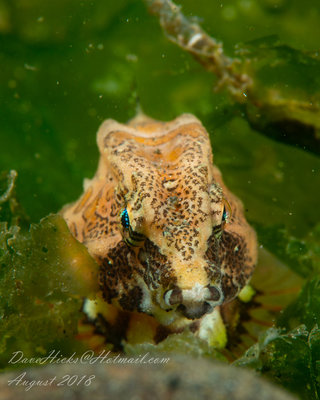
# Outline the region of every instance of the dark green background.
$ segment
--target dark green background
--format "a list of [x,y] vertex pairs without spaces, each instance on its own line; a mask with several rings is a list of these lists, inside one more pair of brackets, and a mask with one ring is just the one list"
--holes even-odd
[[[110,117],[124,122],[134,116],[138,101],[146,114],[162,120],[171,119],[183,112],[192,112],[201,119],[211,134],[216,162],[222,169],[226,183],[244,200],[250,221],[263,224],[284,223],[296,236],[304,236],[319,219],[318,194],[320,161],[314,156],[297,149],[269,140],[250,129],[238,106],[231,103],[227,93],[213,94],[214,77],[203,69],[164,36],[156,19],[148,14],[142,1],[81,1],[63,0],[52,2],[32,0],[0,1],[0,41],[1,85],[0,170],[13,168],[18,171],[18,196],[34,222],[51,212],[57,212],[62,205],[73,200],[82,192],[82,178],[92,176],[96,167],[98,156],[95,140],[96,132],[101,121]],[[284,42],[299,49],[316,49],[318,45],[320,9],[316,0],[302,3],[298,1],[227,1],[198,0],[181,2],[186,15],[199,17],[203,27],[223,42],[230,55],[234,44],[277,33]]]

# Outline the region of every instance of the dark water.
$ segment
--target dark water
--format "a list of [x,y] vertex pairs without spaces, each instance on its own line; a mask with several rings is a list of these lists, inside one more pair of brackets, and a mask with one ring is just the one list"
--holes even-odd
[[[244,201],[248,209],[248,219],[264,224],[283,222],[295,233],[305,235],[319,219],[318,203],[316,193],[319,182],[319,160],[310,154],[269,140],[251,130],[238,109],[233,109],[228,95],[213,93],[214,77],[193,61],[190,56],[169,42],[162,33],[156,19],[148,14],[142,1],[83,1],[61,0],[52,2],[0,1],[0,35],[1,88],[0,169],[15,169],[19,172],[18,192],[24,206],[33,221],[59,209],[63,204],[75,198],[80,192],[83,178],[92,176],[97,162],[95,135],[100,122],[109,117],[124,121],[133,116],[138,102],[146,113],[162,120],[171,119],[183,112],[195,113],[203,122],[212,136],[214,154],[228,184]],[[316,49],[320,35],[318,22],[320,10],[317,2],[310,1],[302,6],[298,1],[265,0],[258,3],[249,0],[224,2],[208,0],[200,0],[196,5],[191,1],[182,2],[186,15],[199,17],[205,29],[224,43],[227,50],[240,42],[278,33],[284,42],[301,49]]]

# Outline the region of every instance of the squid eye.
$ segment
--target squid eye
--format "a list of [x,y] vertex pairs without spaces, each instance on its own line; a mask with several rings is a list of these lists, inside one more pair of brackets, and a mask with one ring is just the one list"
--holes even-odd
[[130,222],[128,213],[126,208],[121,212],[120,217],[122,225],[125,229],[128,229],[130,226]]
[[223,225],[229,222],[232,216],[232,212],[231,207],[229,203],[226,198],[223,199],[224,205],[222,216],[222,220],[221,222]]
[[229,214],[225,207],[224,208],[222,218],[222,223],[224,223],[228,222],[229,216]]
[[123,233],[122,231],[124,241],[129,245],[132,246],[141,246],[145,239],[145,236],[142,234],[132,230],[132,227],[131,227],[129,215],[127,210],[126,208],[120,213],[120,217],[121,223],[124,229]]

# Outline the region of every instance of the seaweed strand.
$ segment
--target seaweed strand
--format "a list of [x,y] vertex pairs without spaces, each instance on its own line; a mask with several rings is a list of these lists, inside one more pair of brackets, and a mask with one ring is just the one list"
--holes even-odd
[[207,34],[196,22],[189,19],[183,15],[180,7],[170,0],[145,0],[149,10],[153,14],[159,17],[160,23],[168,38],[187,51],[209,71],[214,73],[218,79],[217,90],[225,86],[231,94],[241,101],[245,100],[247,96],[246,91],[251,84],[251,80],[247,74],[240,74],[235,71],[235,65],[239,60],[228,57],[224,52],[222,44]]

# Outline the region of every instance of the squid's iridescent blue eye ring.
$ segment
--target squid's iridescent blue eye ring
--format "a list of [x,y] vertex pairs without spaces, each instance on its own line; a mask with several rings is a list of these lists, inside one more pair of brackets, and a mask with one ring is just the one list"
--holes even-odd
[[130,225],[130,222],[128,212],[126,208],[121,212],[120,217],[122,225],[125,229],[128,229]]

